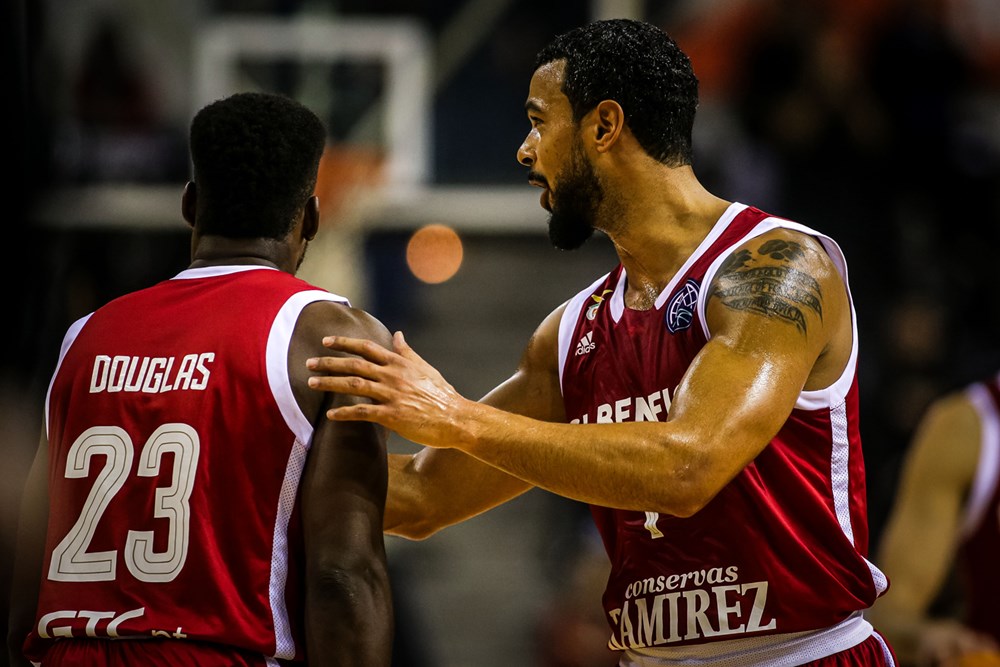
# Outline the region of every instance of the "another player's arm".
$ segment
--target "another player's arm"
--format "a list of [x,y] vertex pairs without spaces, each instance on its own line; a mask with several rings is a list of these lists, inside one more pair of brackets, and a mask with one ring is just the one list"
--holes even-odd
[[[390,475],[384,527],[387,532],[412,539],[423,539],[437,531],[482,513],[508,501],[532,488],[530,484],[456,449],[425,448],[413,455],[389,454]],[[550,314],[540,325],[529,342],[513,375],[481,399],[482,404],[538,420],[560,422],[565,421],[558,374],[557,342],[559,322],[564,308],[564,304]]]
[[877,564],[884,570],[892,583],[888,592],[878,600],[868,614],[877,629],[885,633],[902,661],[932,664],[965,651],[988,647],[983,638],[952,620],[930,618],[927,614],[935,597],[941,591],[954,559],[961,528],[962,510],[974,477],[979,455],[981,431],[978,414],[966,395],[959,393],[940,399],[932,405],[918,426],[906,457],[895,502],[880,545]]
[[373,398],[376,404],[337,410],[332,418],[378,421],[413,441],[437,447],[455,447],[522,480],[568,498],[609,507],[689,516],[705,505],[768,444],[789,415],[801,390],[809,383],[824,387],[837,378],[849,359],[851,333],[850,310],[843,281],[816,239],[783,229],[750,241],[735,252],[713,283],[707,309],[712,336],[691,365],[676,392],[668,422],[568,425],[528,418],[464,399],[397,336],[397,353],[388,353],[357,341],[332,340],[328,344],[365,355],[368,361],[353,359],[340,364],[328,359],[312,362],[326,372],[345,373],[354,377],[327,376],[313,380],[316,388],[353,392]]
[[360,422],[332,422],[323,417],[327,409],[366,401],[346,394],[320,394],[307,390],[305,359],[317,353],[322,335],[332,330],[389,345],[391,336],[379,322],[364,312],[325,302],[309,305],[299,318],[289,356],[289,371],[295,393],[306,415],[312,417],[315,428],[313,441],[304,472],[300,492],[306,556],[306,650],[310,665],[367,666],[390,665],[393,630],[392,598],[382,528],[387,476],[386,459],[386,432],[382,426]]
[[34,624],[42,573],[49,504],[48,497],[48,442],[43,430],[37,451],[27,479],[22,497],[10,601],[7,642],[11,667],[27,667],[31,664],[24,656],[22,650],[23,643]]

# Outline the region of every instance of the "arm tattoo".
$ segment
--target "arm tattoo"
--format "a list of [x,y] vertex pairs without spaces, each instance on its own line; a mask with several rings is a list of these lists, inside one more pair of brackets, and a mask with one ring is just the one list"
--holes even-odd
[[757,255],[783,261],[781,266],[755,266],[757,261],[749,250],[744,249],[730,255],[720,267],[718,281],[712,296],[718,296],[724,305],[734,310],[747,311],[782,320],[792,324],[804,335],[807,329],[804,309],[812,310],[822,319],[822,293],[819,283],[811,275],[786,265],[805,256],[802,246],[798,243],[779,240],[770,240],[762,244],[757,251]]

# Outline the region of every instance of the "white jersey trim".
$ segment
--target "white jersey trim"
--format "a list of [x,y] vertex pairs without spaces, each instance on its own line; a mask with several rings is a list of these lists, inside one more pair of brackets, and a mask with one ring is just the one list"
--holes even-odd
[[44,418],[46,439],[49,440],[50,424],[50,418],[49,416],[51,392],[56,378],[66,355],[78,336],[80,332],[94,313],[92,312],[74,322],[68,329],[63,339],[55,369],[50,379],[46,393],[44,405]]
[[321,300],[350,305],[346,298],[321,290],[306,290],[293,294],[279,310],[273,321],[266,345],[266,367],[271,393],[288,427],[295,436],[290,453],[279,498],[273,535],[269,590],[269,598],[275,634],[275,657],[289,659],[295,657],[295,646],[285,600],[285,590],[288,568],[288,527],[313,433],[312,423],[302,412],[293,393],[287,367],[288,352],[295,325],[301,312],[307,305]]
[[[733,220],[748,207],[744,204],[738,203],[732,203],[714,225],[707,235],[678,270],[664,289],[659,294],[654,304],[655,309],[661,308],[673,292],[680,279],[686,274],[690,268],[715,242],[728,227]],[[627,284],[626,270],[623,268],[610,300],[611,312],[614,322],[619,322],[625,310],[624,297],[624,291]]]
[[758,667],[794,667],[847,650],[863,642],[873,634],[873,628],[859,611],[832,627],[816,631],[768,635],[744,639],[730,640],[684,647],[635,649],[626,650],[620,662],[620,667],[668,667],[677,666],[720,667],[744,667],[749,664]]
[[846,260],[838,244],[831,238],[801,224],[774,217],[768,217],[761,221],[748,233],[721,252],[706,271],[702,288],[699,293],[696,307],[705,338],[711,337],[705,313],[708,296],[708,288],[722,264],[726,260],[733,250],[751,239],[778,228],[788,229],[815,237],[819,240],[831,258],[845,285],[851,310],[852,330],[852,347],[849,360],[839,378],[828,387],[816,390],[803,390],[796,401],[795,408],[803,410],[814,410],[833,407],[843,402],[852,385],[856,370],[858,350],[858,335],[857,318],[849,286]]
[[972,485],[969,499],[965,509],[962,530],[964,536],[972,533],[980,524],[987,509],[988,503],[993,494],[1000,479],[1000,417],[988,389],[980,384],[974,384],[966,390],[966,395],[979,416],[980,428],[980,445],[977,468]]
[[558,335],[558,370],[561,395],[563,392],[563,378],[566,361],[569,357],[570,349],[574,342],[572,338],[586,301],[594,292],[600,284],[604,282],[610,274],[610,272],[602,276],[585,289],[581,291],[568,301],[560,319]]
[[177,280],[192,279],[197,279],[222,276],[237,273],[254,270],[261,270],[278,271],[277,267],[260,265],[217,265],[202,267],[185,269],[172,278]]

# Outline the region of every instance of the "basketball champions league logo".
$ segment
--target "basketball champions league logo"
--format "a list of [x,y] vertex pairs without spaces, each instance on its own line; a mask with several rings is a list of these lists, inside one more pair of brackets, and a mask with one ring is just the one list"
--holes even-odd
[[697,303],[699,292],[699,283],[693,279],[688,279],[684,285],[674,294],[667,305],[665,319],[668,330],[672,335],[690,327],[693,321],[695,308]]

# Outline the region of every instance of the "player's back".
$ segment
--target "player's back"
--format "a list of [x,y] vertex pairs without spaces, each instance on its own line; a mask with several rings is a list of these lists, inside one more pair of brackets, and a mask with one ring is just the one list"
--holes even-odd
[[296,494],[312,433],[312,416],[303,415],[294,398],[286,369],[289,341],[300,310],[311,301],[340,299],[280,271],[258,267],[216,267],[186,271],[173,279],[114,301],[73,326],[67,335],[46,405],[50,460],[50,516],[38,619],[29,643],[37,657],[57,638],[84,638],[90,652],[97,639],[170,639],[170,652],[207,651],[201,641],[231,648],[250,664],[264,664],[264,656],[292,659],[303,656],[300,602],[302,548]]

